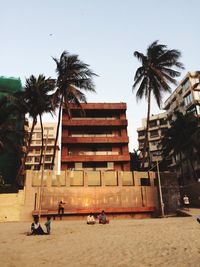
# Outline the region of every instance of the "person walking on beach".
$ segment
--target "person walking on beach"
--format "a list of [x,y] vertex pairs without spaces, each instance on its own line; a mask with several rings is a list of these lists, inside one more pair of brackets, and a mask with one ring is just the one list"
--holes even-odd
[[197,222],[200,223],[200,213],[197,217]]
[[183,198],[183,202],[186,209],[189,211],[189,207],[190,201],[189,203],[189,198],[186,194]]

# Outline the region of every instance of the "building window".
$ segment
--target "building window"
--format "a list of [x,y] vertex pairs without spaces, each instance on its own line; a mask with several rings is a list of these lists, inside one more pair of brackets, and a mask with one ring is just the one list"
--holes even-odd
[[40,154],[40,149],[35,149],[35,153],[38,154]]
[[152,151],[152,156],[158,156],[162,155],[162,151],[158,150],[153,152]]
[[138,134],[139,137],[145,136],[145,131],[139,131]]
[[49,155],[45,156],[45,161],[51,161],[51,156],[47,156]]
[[158,126],[157,125],[157,120],[153,120],[149,122],[149,126],[150,128]]
[[32,162],[32,157],[27,157],[26,162]]
[[50,130],[48,131],[53,130],[55,129],[52,127],[44,127],[44,130]]
[[45,164],[44,167],[45,170],[50,170],[51,168],[51,164]]
[[158,131],[156,130],[150,132],[150,137],[155,137],[159,136]]
[[31,170],[32,165],[26,165],[25,168],[25,170]]
[[36,133],[36,138],[41,138],[42,136],[42,134],[40,133]]
[[167,123],[165,119],[160,119],[160,125],[166,125]]
[[185,106],[186,106],[192,103],[192,94],[191,93],[189,94],[185,97],[184,96],[184,100]]
[[39,162],[40,161],[40,157],[35,157],[34,160],[35,162]]
[[194,113],[192,114],[197,115],[197,112],[196,107],[191,108],[193,109],[187,110],[187,113]]
[[197,114],[200,115],[200,106],[198,104],[196,107]]
[[190,84],[189,79],[187,79],[182,85],[183,91],[185,91],[189,88]]

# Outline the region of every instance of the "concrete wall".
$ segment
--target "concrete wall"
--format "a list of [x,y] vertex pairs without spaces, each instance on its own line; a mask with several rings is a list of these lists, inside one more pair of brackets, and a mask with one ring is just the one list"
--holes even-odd
[[19,221],[21,218],[21,212],[24,206],[24,192],[25,191],[21,190],[17,193],[9,194],[0,194],[0,221]]
[[[0,195],[0,221],[24,221],[31,220],[33,210],[37,210],[41,207],[42,210],[55,211],[57,210],[58,203],[61,199],[66,203],[65,208],[66,212],[75,211],[82,209],[89,211],[93,209],[107,209],[111,211],[119,209],[126,209],[135,208],[138,212],[145,208],[150,208],[154,207],[158,210],[158,202],[157,187],[154,185],[155,173],[151,172],[149,174],[140,172],[90,171],[62,171],[60,175],[58,175],[51,171],[45,171],[44,174],[43,179],[41,179],[41,171],[27,171],[26,184],[23,191],[21,191],[17,194],[4,194]],[[150,182],[149,186],[141,186],[141,178],[146,179],[150,178]]]
[[164,206],[164,210],[166,214],[169,213],[176,212],[177,208],[179,208],[180,204],[180,196],[179,185],[178,185],[176,173],[167,173],[163,172],[162,174],[161,172],[161,184]]

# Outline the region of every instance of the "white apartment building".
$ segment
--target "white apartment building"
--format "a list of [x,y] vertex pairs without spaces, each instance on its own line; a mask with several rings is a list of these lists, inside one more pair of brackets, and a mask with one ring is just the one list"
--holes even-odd
[[[167,119],[167,114],[168,113],[164,112],[159,114],[153,115],[151,115],[149,124],[148,139],[149,146],[150,156],[151,167],[156,164],[157,161],[161,162],[162,160],[163,162],[163,151],[161,143],[162,137],[164,136],[165,132],[168,128],[169,127]],[[143,119],[142,120],[142,127],[141,127],[137,129],[138,135],[139,149],[142,153],[143,147],[144,149],[144,144],[146,132],[146,127],[147,119],[145,118]],[[145,158],[146,156],[144,168],[150,168],[147,156],[148,155],[146,152]],[[166,163],[162,162],[160,166],[162,170],[165,170],[165,167]]]
[[[31,145],[25,165],[25,169],[28,170],[36,170],[38,169],[38,165],[40,161],[40,156],[42,143],[41,136],[42,138],[40,124],[36,124],[33,134],[32,139]],[[56,123],[43,123],[44,134],[44,147],[43,154],[44,156],[45,152],[45,144],[47,144],[46,147],[46,152],[45,159],[43,155],[44,168],[46,170],[51,168],[51,164],[53,153],[53,149],[56,136],[56,130],[57,126]],[[56,156],[55,161],[54,170],[58,170],[58,151],[59,147],[57,146]],[[31,129],[31,124],[29,127],[29,133]]]
[[[175,112],[178,111],[184,114],[192,112],[195,116],[200,117],[200,70],[195,72],[188,72],[182,80],[178,86],[170,96],[164,103],[164,108],[168,115],[168,122],[172,121],[176,119]],[[183,154],[182,159],[182,164],[184,180],[184,183],[194,182],[193,175],[193,171],[186,157],[185,158]],[[170,169],[176,171],[179,178],[181,176],[180,161],[181,160],[179,155],[175,155],[172,158],[172,163],[173,164],[169,165]],[[196,157],[193,163],[197,176],[200,177],[200,166],[198,161]]]

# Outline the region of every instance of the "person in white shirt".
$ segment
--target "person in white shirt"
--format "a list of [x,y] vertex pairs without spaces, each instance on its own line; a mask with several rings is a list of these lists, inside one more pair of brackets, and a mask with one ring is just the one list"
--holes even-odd
[[186,194],[183,198],[183,201],[184,205],[187,209],[189,212],[189,207],[190,201],[189,203],[189,198]]
[[96,223],[95,219],[93,214],[89,214],[87,217],[87,224],[91,224],[92,225]]

